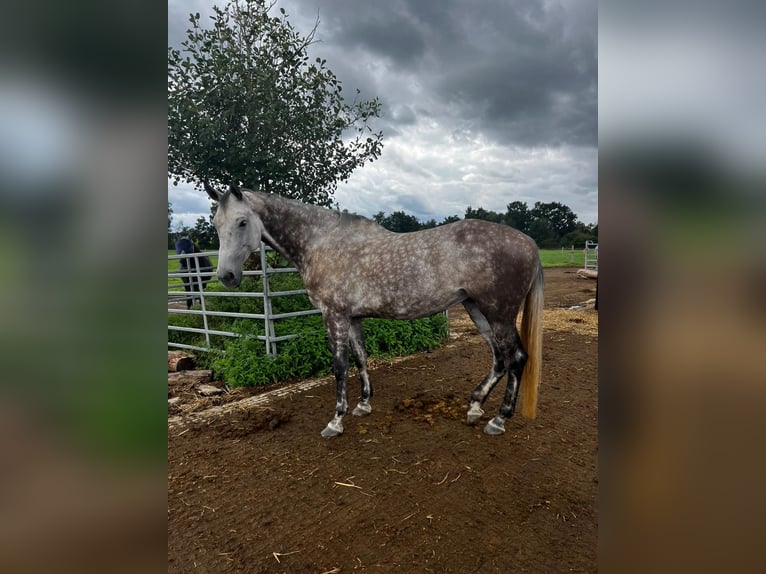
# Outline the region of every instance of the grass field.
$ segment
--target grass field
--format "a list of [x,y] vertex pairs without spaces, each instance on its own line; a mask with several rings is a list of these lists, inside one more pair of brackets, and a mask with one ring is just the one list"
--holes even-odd
[[569,266],[584,267],[584,251],[581,249],[569,250],[571,249],[541,249],[540,254],[543,267],[565,267]]

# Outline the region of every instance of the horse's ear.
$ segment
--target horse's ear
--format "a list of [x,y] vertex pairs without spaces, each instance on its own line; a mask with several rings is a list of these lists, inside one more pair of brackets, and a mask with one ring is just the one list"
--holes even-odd
[[238,200],[242,200],[243,198],[242,194],[241,189],[233,184],[230,184],[229,189],[229,190],[233,196],[234,195]]
[[215,201],[220,201],[220,194],[211,186],[207,180],[203,180],[203,184],[206,191],[209,197]]

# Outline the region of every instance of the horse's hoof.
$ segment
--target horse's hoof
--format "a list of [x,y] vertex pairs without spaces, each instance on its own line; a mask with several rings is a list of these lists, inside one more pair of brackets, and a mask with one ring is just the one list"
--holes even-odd
[[484,415],[484,411],[477,405],[472,405],[469,409],[467,413],[467,422],[470,426],[474,424]]
[[321,436],[325,438],[330,438],[338,436],[342,434],[344,429],[340,422],[331,421],[321,433]]
[[500,435],[505,432],[504,421],[501,417],[495,417],[488,422],[484,428],[483,432],[488,435]]
[[365,416],[370,414],[372,410],[370,403],[365,403],[359,402],[352,412],[352,415],[357,416]]

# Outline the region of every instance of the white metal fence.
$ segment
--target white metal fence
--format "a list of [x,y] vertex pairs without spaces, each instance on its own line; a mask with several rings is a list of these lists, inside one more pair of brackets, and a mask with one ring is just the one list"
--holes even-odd
[[[268,265],[266,253],[270,249],[262,243],[259,252],[260,256],[261,270],[244,272],[243,276],[258,276],[263,278],[263,290],[259,292],[229,291],[204,291],[204,281],[216,282],[215,270],[217,266],[214,261],[213,272],[199,270],[200,265],[189,265],[188,270],[168,271],[168,314],[201,315],[203,328],[172,325],[168,324],[168,330],[204,334],[205,346],[192,345],[168,341],[168,347],[206,351],[211,351],[210,336],[239,337],[238,333],[210,328],[208,318],[213,317],[226,317],[259,320],[264,322],[264,335],[260,335],[256,338],[264,342],[267,354],[274,356],[277,352],[277,342],[298,337],[297,333],[279,336],[275,336],[274,321],[284,318],[318,314],[320,310],[314,309],[276,314],[272,312],[272,300],[277,297],[307,294],[304,289],[285,291],[270,291],[269,277],[278,273],[298,273],[296,268],[273,268]],[[262,298],[264,313],[245,313],[207,310],[206,300],[212,297],[249,297]],[[217,257],[218,251],[208,251],[199,253],[167,256],[169,260],[178,260],[185,258],[199,260],[202,256]],[[200,309],[184,309],[173,306],[179,303],[185,303],[191,297],[200,301]],[[198,290],[189,292],[182,290],[184,278],[190,279]],[[171,280],[175,278],[181,279],[181,284]]]
[[585,244],[584,253],[584,267],[587,271],[587,269],[598,271],[598,243],[593,241],[587,240]]

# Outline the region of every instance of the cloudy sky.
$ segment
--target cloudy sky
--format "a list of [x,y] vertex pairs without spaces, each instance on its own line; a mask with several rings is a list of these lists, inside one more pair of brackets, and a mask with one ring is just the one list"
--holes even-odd
[[[383,2],[351,0],[280,0],[276,8],[284,7],[294,27],[307,34],[319,17],[320,24],[309,55],[322,57],[341,81],[347,94],[359,88],[365,98],[380,97],[384,113],[372,128],[384,131],[382,157],[356,171],[347,184],[340,184],[335,197],[341,208],[364,215],[403,210],[424,220],[464,214],[467,205],[503,212],[509,202],[519,200],[528,203],[558,201],[571,207],[583,223],[597,223],[597,168],[597,2],[593,0],[535,0],[512,2],[497,0],[394,0]],[[191,226],[199,215],[209,215],[209,202],[204,194],[180,183],[177,188],[169,184],[168,192],[177,220]],[[211,13],[212,0],[168,0],[169,44],[177,48],[185,37],[189,12]]]

